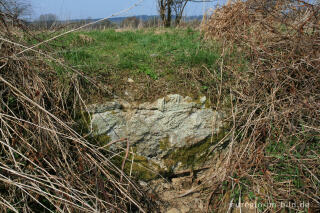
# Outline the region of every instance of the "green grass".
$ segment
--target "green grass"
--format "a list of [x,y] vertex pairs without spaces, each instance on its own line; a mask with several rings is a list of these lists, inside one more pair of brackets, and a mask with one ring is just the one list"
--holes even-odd
[[[274,178],[277,182],[290,181],[292,182],[296,189],[300,189],[304,187],[306,179],[305,177],[308,173],[304,171],[306,169],[296,162],[302,162],[309,167],[307,159],[318,159],[312,151],[316,151],[320,150],[319,136],[309,136],[310,139],[306,142],[300,144],[298,138],[293,138],[286,142],[278,141],[280,142],[271,142],[266,148],[266,154],[274,159],[274,163],[270,163],[267,168],[270,171],[274,174]],[[312,179],[314,177],[308,177]],[[318,183],[318,184],[320,188],[320,184]]]
[[[145,71],[161,74],[165,70],[181,67],[192,67],[206,65],[210,67],[214,65],[219,56],[213,49],[199,39],[201,36],[199,32],[187,30],[175,30],[173,29],[166,32],[156,34],[154,30],[149,30],[117,32],[113,30],[101,31],[79,32],[70,34],[56,42],[60,45],[67,47],[65,51],[60,51],[60,54],[72,64],[85,67],[89,72],[93,68],[99,68],[103,71],[108,72],[110,67],[120,70],[126,69],[135,70],[139,73],[146,73]],[[88,42],[87,44],[83,44],[79,39],[80,34],[85,35],[92,39],[92,42]]]
[[[117,95],[123,97],[128,86],[135,87],[135,95],[133,99],[137,101],[151,101],[168,94],[178,93],[185,96],[187,95],[196,99],[201,95],[205,95],[215,103],[218,85],[230,77],[230,72],[223,72],[221,80],[220,66],[222,49],[221,44],[217,42],[204,40],[202,33],[197,30],[189,29],[166,29],[151,28],[147,29],[132,31],[122,31],[118,32],[111,29],[103,31],[83,31],[70,33],[50,42],[51,51],[54,50],[56,58],[63,58],[68,64],[90,76],[98,79]],[[247,61],[244,56],[235,51],[231,51],[224,61],[225,63],[236,64],[237,68],[246,70],[247,65]],[[56,64],[51,66],[63,77],[68,70],[60,67]],[[57,32],[52,34],[40,34],[38,37],[44,40],[62,32]],[[138,84],[128,84],[128,78],[133,79]],[[37,41],[28,41],[34,45]],[[42,48],[46,49],[47,45]]]
[[[79,32],[69,34],[51,43],[58,47],[56,53],[64,58],[68,63],[90,75],[96,76],[101,74],[107,76],[112,79],[118,79],[128,77],[135,79],[149,78],[152,80],[179,81],[181,70],[200,69],[203,65],[211,70],[217,69],[217,61],[220,55],[219,51],[217,51],[217,46],[203,41],[201,33],[190,29],[186,30],[170,29],[160,32],[155,29],[148,29],[148,30],[116,32],[115,30]],[[83,36],[87,37],[89,41],[83,41]],[[201,88],[208,88],[205,84]]]

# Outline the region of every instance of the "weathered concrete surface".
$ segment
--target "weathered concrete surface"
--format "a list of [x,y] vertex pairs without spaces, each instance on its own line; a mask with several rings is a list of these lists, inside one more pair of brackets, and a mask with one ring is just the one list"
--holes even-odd
[[180,148],[190,147],[207,139],[213,134],[219,133],[223,125],[223,113],[215,111],[207,107],[207,101],[204,96],[198,100],[193,100],[189,97],[183,97],[177,94],[173,94],[157,100],[153,103],[131,104],[120,100],[97,105],[93,105],[89,107],[89,111],[92,115],[91,122],[95,135],[108,135],[111,141],[119,140],[121,138],[128,138],[132,147],[136,147],[137,154],[153,160],[163,166],[161,161],[167,154],[173,150]]

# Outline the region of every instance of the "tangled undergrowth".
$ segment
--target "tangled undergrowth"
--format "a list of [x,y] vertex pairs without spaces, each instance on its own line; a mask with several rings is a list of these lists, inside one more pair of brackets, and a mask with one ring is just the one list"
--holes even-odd
[[[232,104],[232,115],[230,119],[233,124],[233,130],[230,138],[229,151],[225,159],[226,170],[222,179],[215,179],[212,208],[220,207],[227,202],[236,204],[246,202],[254,203],[263,211],[275,211],[281,209],[317,212],[320,206],[320,144],[320,30],[320,6],[303,0],[283,0],[279,1],[257,0],[235,1],[216,10],[203,28],[207,38],[223,42],[225,51],[222,56],[221,65],[221,75],[225,78],[221,82],[221,89],[231,96]],[[239,70],[235,64],[224,63],[223,58],[227,58],[232,51],[237,51],[244,55],[249,62],[248,71]]]
[[[320,72],[320,7],[303,0],[284,0],[278,1],[258,0],[235,1],[216,10],[203,28],[207,38],[213,39],[224,45],[219,62],[220,72],[211,73],[209,69],[205,69],[206,74],[190,73],[201,81],[203,77],[211,83],[208,90],[215,86],[218,91],[211,94],[217,109],[227,106],[231,108],[231,124],[230,140],[224,161],[224,167],[217,168],[216,173],[212,173],[213,193],[209,200],[208,209],[225,212],[233,206],[229,204],[253,203],[262,211],[269,212],[283,209],[315,212],[319,210],[320,196],[320,173],[319,169],[320,157]],[[27,212],[122,212],[138,210],[150,212],[153,205],[146,195],[118,168],[111,163],[110,158],[124,153],[106,153],[86,140],[86,135],[82,135],[76,123],[76,118],[86,122],[87,116],[78,114],[86,108],[84,98],[87,87],[93,88],[99,84],[77,71],[65,65],[58,59],[52,58],[49,52],[34,50],[25,51],[27,44],[23,45],[27,36],[32,36],[25,28],[21,29],[23,25],[8,14],[0,14],[0,106],[0,211]],[[53,62],[69,71],[62,75],[49,66]],[[236,60],[235,53],[246,60]],[[249,62],[244,67],[243,61]]]
[[78,114],[86,109],[82,97],[84,91],[83,85],[94,87],[93,82],[76,70],[72,70],[62,77],[49,64],[53,62],[64,66],[59,60],[51,57],[49,52],[43,52],[31,49],[25,51],[27,47],[23,46],[27,36],[33,36],[17,26],[18,20],[8,14],[1,13],[0,34],[0,145],[0,212],[128,212],[138,210],[146,212],[152,208],[151,203],[137,185],[116,166],[110,162],[110,158],[121,153],[104,153],[85,139],[87,138],[77,131],[76,119],[84,118]]

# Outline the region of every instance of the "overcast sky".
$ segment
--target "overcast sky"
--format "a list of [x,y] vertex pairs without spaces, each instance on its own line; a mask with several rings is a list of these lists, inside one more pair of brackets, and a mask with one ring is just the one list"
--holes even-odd
[[[42,14],[51,13],[56,14],[61,20],[70,19],[89,18],[87,17],[96,18],[101,18],[106,17],[129,7],[139,1],[137,0],[29,0],[32,6],[33,13],[32,18],[34,19],[38,17]],[[120,16],[147,15],[153,15],[157,14],[156,0],[144,0],[141,4],[125,14],[121,14]],[[215,2],[207,3],[189,3],[188,7],[186,10],[186,15],[199,15],[203,14],[203,9],[204,7],[208,9],[215,6],[217,4],[222,4],[227,0],[216,0]]]

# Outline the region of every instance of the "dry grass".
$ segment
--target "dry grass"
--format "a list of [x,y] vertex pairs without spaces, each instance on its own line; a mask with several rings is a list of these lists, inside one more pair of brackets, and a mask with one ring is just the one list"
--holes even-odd
[[[221,62],[221,72],[226,73],[231,77],[220,84],[222,88],[230,93],[234,99],[231,121],[234,125],[228,154],[225,158],[226,171],[224,181],[216,181],[214,189],[219,194],[228,192],[222,187],[222,182],[233,190],[233,196],[228,202],[237,200],[249,192],[255,195],[250,198],[252,202],[269,203],[308,202],[314,211],[319,208],[320,200],[319,145],[320,127],[320,24],[320,8],[302,0],[287,0],[277,1],[273,4],[266,0],[250,0],[246,1],[235,1],[231,4],[217,9],[203,28],[207,38],[218,40],[225,44],[222,58],[227,58],[229,53],[235,50],[240,51],[250,63],[247,71],[239,71],[236,65],[232,65]],[[216,207],[228,200],[217,199],[215,203]],[[270,205],[263,210],[271,211]],[[287,207],[294,211],[298,208]],[[276,209],[281,207],[277,204]]]
[[[213,192],[209,202],[214,209],[220,207],[227,202],[242,202],[247,201],[266,204],[270,203],[307,202],[312,206],[311,211],[318,209],[320,198],[319,149],[320,125],[319,107],[320,103],[320,58],[319,6],[313,6],[301,0],[282,0],[271,6],[267,0],[249,0],[245,2],[238,1],[216,10],[204,28],[207,38],[216,39],[224,45],[220,61],[219,72],[212,73],[206,66],[203,72],[191,70],[185,73],[184,79],[192,78],[200,82],[204,79],[220,83],[212,95],[217,95],[217,110],[224,104],[231,105],[231,123],[230,142],[224,160],[224,167],[217,168],[212,182]],[[9,210],[16,212],[52,211],[57,212],[124,212],[136,210],[151,211],[152,204],[140,189],[118,168],[110,162],[110,158],[123,153],[108,153],[89,143],[81,133],[77,131],[76,118],[86,123],[87,115],[78,116],[79,112],[85,111],[84,95],[84,86],[93,88],[98,84],[74,69],[62,78],[45,63],[54,60],[62,66],[67,67],[46,53],[25,51],[26,47],[22,46],[25,34],[19,30],[10,28],[0,22],[0,94],[1,98],[0,119],[0,211]],[[236,50],[249,61],[248,70],[238,69],[243,66],[228,58]],[[266,205],[263,211],[272,211],[270,205]],[[83,38],[83,43],[91,42]],[[276,205],[276,211],[282,206]]]
[[[0,212],[125,212],[138,210],[145,213],[152,208],[151,203],[140,188],[134,183],[118,168],[109,161],[111,157],[120,153],[105,154],[95,146],[89,143],[76,129],[76,119],[88,120],[87,115],[79,116],[80,112],[86,109],[82,96],[84,90],[82,86],[84,81],[92,87],[92,81],[76,70],[62,77],[57,75],[56,71],[47,65],[47,61],[59,61],[40,51],[26,52],[23,42],[27,33],[21,33],[20,28],[14,28],[1,24],[0,29],[0,122]],[[9,20],[16,24],[18,20]]]

